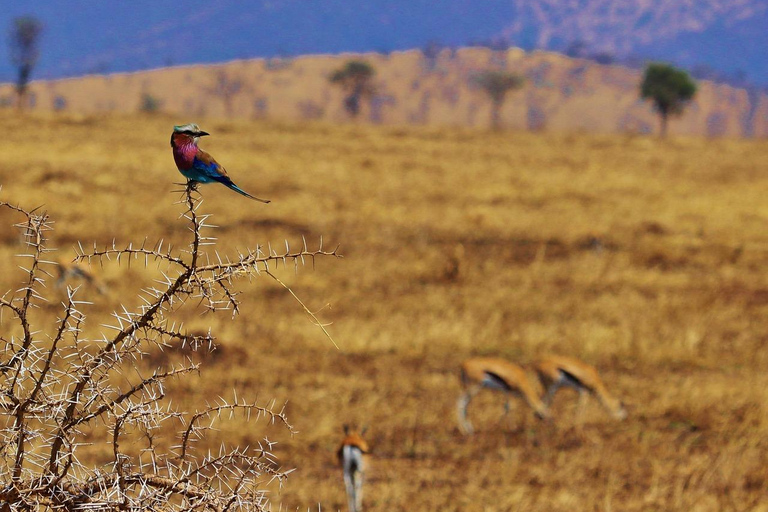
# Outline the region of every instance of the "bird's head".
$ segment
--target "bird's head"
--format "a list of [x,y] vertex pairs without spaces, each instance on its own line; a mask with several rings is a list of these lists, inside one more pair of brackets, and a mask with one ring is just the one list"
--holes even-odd
[[200,137],[209,135],[209,133],[201,130],[197,124],[191,123],[183,125],[176,125],[174,128],[171,139],[171,146],[192,142],[196,145]]

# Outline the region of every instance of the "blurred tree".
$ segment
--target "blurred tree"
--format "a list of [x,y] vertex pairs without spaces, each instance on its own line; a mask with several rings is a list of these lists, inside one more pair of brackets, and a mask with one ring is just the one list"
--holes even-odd
[[215,81],[212,87],[208,88],[209,93],[222,99],[226,117],[232,117],[234,113],[233,104],[234,97],[238,94],[243,91],[244,87],[243,82],[240,78],[230,76],[227,71],[222,69],[216,73]]
[[491,99],[492,105],[491,124],[493,129],[500,129],[500,111],[503,104],[509,91],[518,89],[523,86],[525,79],[521,75],[505,71],[491,70],[486,70],[473,76],[471,80],[472,84],[482,89]]
[[599,64],[606,65],[610,65],[616,63],[616,58],[614,54],[608,51],[601,51],[591,55],[590,58]]
[[568,57],[575,58],[585,58],[588,52],[588,44],[584,40],[578,39],[568,44],[564,52]]
[[338,85],[345,91],[346,95],[344,102],[345,109],[354,119],[359,114],[360,108],[360,102],[363,97],[372,97],[374,92],[374,87],[372,82],[375,71],[372,65],[364,61],[352,60],[345,63],[343,67],[335,71],[329,78],[330,82]]
[[686,103],[694,97],[697,89],[696,84],[686,71],[674,67],[668,64],[660,63],[651,63],[646,68],[641,86],[641,98],[652,100],[661,120],[660,131],[661,137],[666,137],[668,119],[670,115],[682,115]]
[[61,111],[66,109],[67,105],[67,98],[61,95],[56,95],[53,101],[53,109],[56,111]]
[[155,113],[159,111],[161,107],[162,103],[158,98],[148,93],[144,93],[141,98],[140,111],[146,113]]
[[422,53],[424,60],[424,70],[427,72],[431,72],[435,70],[438,60],[440,54],[445,47],[442,43],[436,40],[431,40],[426,43],[422,49]]
[[507,64],[508,51],[513,47],[512,43],[507,37],[498,37],[490,40],[487,47],[493,52],[489,63],[493,66],[496,66],[502,69],[506,68]]
[[16,83],[17,103],[19,109],[23,109],[23,102],[31,75],[39,57],[39,41],[43,31],[43,25],[38,19],[32,16],[22,16],[14,19],[11,24],[9,34],[9,45],[11,61],[18,71]]

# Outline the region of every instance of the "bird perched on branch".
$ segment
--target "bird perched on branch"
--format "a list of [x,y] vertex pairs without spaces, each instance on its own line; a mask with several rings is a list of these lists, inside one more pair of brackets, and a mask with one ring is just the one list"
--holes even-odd
[[207,183],[218,182],[247,197],[267,204],[271,201],[258,198],[249,194],[236,185],[229,177],[224,167],[217,162],[212,156],[198,147],[198,142],[200,137],[210,134],[201,130],[197,124],[190,124],[174,126],[170,143],[172,147],[174,159],[178,169],[190,182],[193,187],[198,183]]

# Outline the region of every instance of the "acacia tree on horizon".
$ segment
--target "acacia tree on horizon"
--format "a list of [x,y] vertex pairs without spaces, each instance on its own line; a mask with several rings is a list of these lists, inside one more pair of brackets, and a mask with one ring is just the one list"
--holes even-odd
[[440,54],[445,47],[440,41],[434,39],[427,42],[424,46],[421,51],[424,61],[424,68],[427,73],[431,72],[435,70]]
[[39,57],[39,43],[43,30],[43,23],[33,16],[24,16],[13,19],[9,32],[9,48],[11,61],[18,71],[16,82],[17,104],[20,111],[24,106],[24,100],[32,73]]
[[665,63],[651,63],[646,68],[640,88],[640,94],[642,99],[653,101],[654,107],[660,117],[660,137],[665,138],[667,134],[668,120],[670,116],[678,116],[682,114],[686,105],[694,96],[697,90],[696,83],[687,72]]
[[214,83],[207,91],[217,97],[221,98],[224,108],[226,117],[232,117],[234,112],[233,103],[234,97],[244,89],[243,81],[239,78],[230,76],[225,69],[221,69],[216,72]]
[[374,93],[373,78],[375,74],[375,70],[372,65],[365,61],[359,60],[351,60],[346,62],[343,67],[333,72],[329,79],[330,82],[339,86],[345,91],[344,107],[351,117],[356,118],[360,111],[360,106],[361,100],[365,97],[372,97]]
[[491,114],[491,125],[494,130],[501,128],[500,113],[501,109],[507,97],[507,93],[521,88],[525,81],[524,77],[516,73],[500,70],[487,70],[474,75],[470,82],[481,89],[488,95],[491,100],[492,105]]

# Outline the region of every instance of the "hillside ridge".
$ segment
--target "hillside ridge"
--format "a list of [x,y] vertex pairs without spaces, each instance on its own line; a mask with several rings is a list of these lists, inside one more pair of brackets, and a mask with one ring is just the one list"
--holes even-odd
[[[471,86],[471,75],[486,69],[502,69],[523,74],[527,78],[524,88],[510,94],[500,114],[503,127],[511,129],[646,133],[655,132],[658,121],[650,103],[641,101],[637,93],[642,71],[539,50],[528,52],[518,48],[497,51],[477,46],[455,50],[443,49],[435,60],[426,59],[420,50],[357,54],[353,53],[309,55],[295,58],[235,60],[224,64],[179,66],[144,71],[35,82],[30,86],[32,110],[61,110],[81,113],[159,111],[187,116],[260,119],[349,121],[343,106],[343,93],[328,82],[328,76],[349,59],[365,59],[376,69],[376,95],[364,105],[360,118],[371,123],[482,127],[489,126],[490,104],[483,92]],[[670,122],[670,134],[739,137],[768,135],[768,96],[761,92],[701,80],[698,94],[683,116]],[[0,99],[6,104],[12,103],[12,85],[0,85]]]

